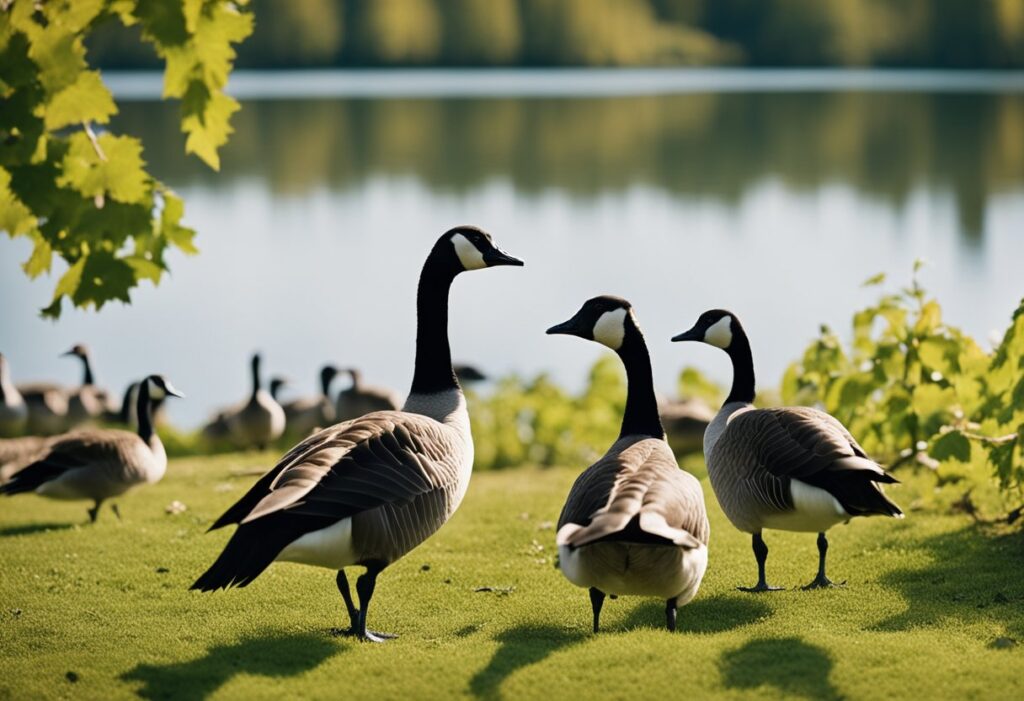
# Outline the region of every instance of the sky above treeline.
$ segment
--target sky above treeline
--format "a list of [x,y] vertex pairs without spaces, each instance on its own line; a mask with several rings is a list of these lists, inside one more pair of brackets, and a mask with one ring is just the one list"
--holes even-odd
[[[239,68],[438,66],[670,66],[674,65],[934,67],[939,68],[1024,68],[1024,0],[289,0],[253,0],[248,4],[256,19],[256,32],[239,47]],[[151,68],[161,63],[135,32],[110,22],[89,41],[93,61],[107,68]]]

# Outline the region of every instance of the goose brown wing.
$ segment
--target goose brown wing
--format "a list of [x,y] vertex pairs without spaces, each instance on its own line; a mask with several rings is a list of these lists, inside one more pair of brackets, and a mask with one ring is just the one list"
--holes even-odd
[[871,513],[899,514],[899,509],[883,496],[876,483],[892,483],[897,481],[870,459],[842,424],[833,417],[816,409],[803,407],[752,410],[735,415],[718,446],[725,447],[730,461],[742,461],[752,467],[748,483],[765,503],[783,509],[792,507],[789,480],[796,479],[828,491],[852,514]]
[[32,456],[32,462],[15,472],[8,483],[0,487],[0,493],[13,494],[31,491],[71,470],[87,466],[119,463],[124,443],[138,440],[137,434],[118,430],[91,430],[71,433],[51,440],[46,448]]
[[406,504],[418,496],[446,486],[457,480],[459,465],[456,457],[460,452],[454,433],[435,421],[423,416],[398,412],[380,412],[318,432],[298,446],[256,486],[265,493],[252,494],[254,505],[239,522],[245,524],[274,513],[286,512],[290,515],[318,517],[337,520],[387,504]]

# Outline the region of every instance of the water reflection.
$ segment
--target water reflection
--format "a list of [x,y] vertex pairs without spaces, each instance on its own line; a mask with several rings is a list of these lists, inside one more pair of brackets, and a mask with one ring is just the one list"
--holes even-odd
[[1020,187],[1024,178],[1024,95],[851,93],[798,93],[790,94],[718,94],[586,99],[357,99],[248,102],[236,119],[237,132],[223,154],[223,176],[214,175],[193,159],[184,159],[177,130],[175,109],[156,103],[125,104],[117,126],[143,136],[148,160],[159,175],[174,185],[197,184],[220,189],[243,177],[259,177],[277,194],[300,194],[318,186],[347,191],[374,176],[412,175],[434,191],[463,193],[493,179],[508,179],[520,193],[538,193],[557,188],[578,197],[591,197],[645,184],[669,193],[735,204],[754,186],[770,178],[797,190],[815,190],[825,183],[841,183],[894,208],[904,208],[915,188],[922,187],[953,193],[959,230],[966,241],[976,241],[983,234],[988,196]]

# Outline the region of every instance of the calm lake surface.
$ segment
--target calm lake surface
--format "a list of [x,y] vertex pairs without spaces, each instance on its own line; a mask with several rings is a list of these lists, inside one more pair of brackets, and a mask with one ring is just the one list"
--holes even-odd
[[115,390],[146,372],[163,371],[190,396],[170,408],[174,421],[196,426],[214,407],[246,395],[248,353],[261,348],[268,372],[290,376],[298,393],[313,392],[318,365],[326,361],[362,367],[367,380],[405,390],[411,380],[416,276],[433,239],[452,225],[471,222],[488,229],[505,249],[527,260],[527,267],[466,274],[453,287],[451,331],[454,356],[492,374],[549,372],[570,387],[579,387],[600,349],[592,343],[544,336],[544,328],[567,318],[590,296],[612,292],[632,299],[653,353],[657,384],[673,392],[678,369],[690,363],[727,382],[727,358],[715,349],[668,343],[707,307],[729,307],[741,315],[750,333],[761,385],[773,386],[823,322],[848,333],[850,314],[879,294],[859,284],[880,270],[890,274],[890,288],[908,282],[915,258],[928,260],[920,280],[941,300],[948,319],[984,341],[1003,328],[1024,291],[1024,101],[1019,75],[774,72],[500,72],[490,73],[300,73],[281,76],[239,75],[233,85],[244,102],[218,175],[184,154],[175,107],[151,99],[161,85],[153,76],[120,76],[108,80],[125,101],[114,127],[142,136],[151,171],[184,196],[202,255],[172,257],[172,274],[157,290],[146,284],[130,307],[111,305],[98,314],[68,311],[57,325],[37,319],[36,310],[48,302],[54,278],[29,283],[15,268],[30,252],[25,242],[0,239],[0,349],[9,356],[16,379],[79,380],[77,363],[56,356],[80,340],[92,345],[98,379]]

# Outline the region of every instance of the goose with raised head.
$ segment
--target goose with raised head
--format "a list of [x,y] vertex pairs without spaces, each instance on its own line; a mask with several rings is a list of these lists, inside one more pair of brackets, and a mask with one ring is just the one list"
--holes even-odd
[[707,566],[709,527],[701,485],[695,477],[680,469],[665,437],[658,410],[648,349],[630,303],[620,297],[600,296],[587,301],[574,317],[549,329],[546,333],[572,335],[601,343],[616,352],[627,370],[627,400],[619,436],[603,457],[585,470],[574,482],[560,516],[556,534],[561,572],[575,585],[589,589],[594,633],[598,632],[601,608],[606,595],[638,595],[659,597],[666,602],[666,627],[675,631],[677,608],[689,602],[696,594]]
[[8,438],[23,435],[28,425],[28,409],[24,399],[11,380],[8,362],[5,356],[0,352],[0,438]]
[[829,413],[807,407],[754,408],[755,380],[750,342],[736,314],[721,309],[704,312],[691,329],[674,337],[673,341],[699,341],[724,350],[731,360],[734,376],[730,394],[704,434],[704,454],[712,487],[727,517],[739,530],[752,534],[752,545],[758,567],[758,581],[754,587],[741,587],[742,591],[760,592],[778,589],[767,584],[765,571],[768,549],[761,532],[765,529],[818,533],[819,564],[816,578],[804,588],[833,587],[826,574],[827,529],[858,516],[883,515],[902,519],[903,511],[884,494],[880,484],[898,482],[869,457],[847,429]]
[[[104,501],[121,495],[136,486],[159,481],[166,471],[167,459],[163,445],[152,424],[152,402],[167,396],[183,397],[162,375],[151,375],[142,382],[138,397],[138,428],[136,433],[114,429],[83,429],[49,439],[42,451],[32,456],[31,462],[15,470],[9,481],[0,487],[0,494],[11,496],[28,492],[60,500],[92,500],[95,504],[89,511],[90,520],[94,522]],[[116,504],[112,509],[119,516]]]
[[237,445],[244,448],[254,447],[262,451],[272,442],[283,434],[286,420],[283,409],[262,386],[260,369],[261,357],[259,353],[254,353],[250,362],[252,386],[251,394],[247,402],[237,410],[226,415],[226,423],[232,441]]
[[361,371],[355,368],[346,368],[340,372],[348,374],[351,380],[351,385],[340,392],[337,398],[335,408],[335,417],[338,422],[350,420],[369,413],[379,411],[398,410],[402,405],[398,394],[389,389],[366,384],[363,380]]
[[81,425],[98,421],[104,418],[111,409],[108,391],[96,386],[90,351],[84,344],[77,344],[61,355],[68,357],[76,357],[82,362],[83,370],[83,378],[80,386],[68,392],[68,405],[65,425],[65,429],[71,429]]
[[[132,382],[126,388],[123,394],[120,408],[115,411],[109,409],[105,414],[105,420],[110,423],[118,423],[135,429],[138,425],[137,402],[141,382]],[[153,399],[152,420],[154,425],[161,425],[165,421],[164,413],[165,399]]]
[[[367,629],[367,613],[379,573],[436,532],[456,510],[467,490],[473,463],[473,446],[465,400],[453,371],[448,336],[448,306],[450,286],[462,271],[523,263],[497,248],[486,233],[474,227],[458,227],[445,233],[434,245],[422,269],[418,288],[415,369],[410,393],[402,410],[379,411],[325,429],[301,442],[214,523],[210,530],[233,524],[240,524],[219,557],[191,588],[206,591],[249,584],[277,559],[337,570],[336,584],[343,597],[351,624],[346,633],[375,642],[385,637]],[[351,566],[366,567],[356,583],[358,609],[352,598],[344,568]]]
[[271,397],[280,404],[281,402],[280,393],[281,389],[289,384],[289,380],[280,376],[273,376],[270,380],[268,388]]
[[283,404],[286,420],[286,428],[291,436],[306,436],[316,427],[322,427],[331,425],[335,423],[335,406],[330,394],[331,384],[339,372],[333,365],[326,365],[320,369],[319,378],[320,395],[304,397]]

